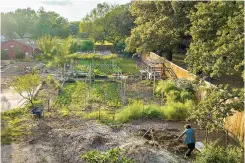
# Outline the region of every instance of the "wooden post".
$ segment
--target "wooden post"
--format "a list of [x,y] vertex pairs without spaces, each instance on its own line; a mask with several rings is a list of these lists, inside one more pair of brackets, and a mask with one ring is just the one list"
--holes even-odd
[[225,130],[226,134],[226,148],[228,145],[228,141],[229,131],[227,130]]
[[50,110],[50,99],[48,99],[48,113]]
[[205,140],[206,144],[208,140],[208,128],[206,127]]
[[154,73],[154,77],[153,90],[153,97],[154,99],[155,87],[155,71]]

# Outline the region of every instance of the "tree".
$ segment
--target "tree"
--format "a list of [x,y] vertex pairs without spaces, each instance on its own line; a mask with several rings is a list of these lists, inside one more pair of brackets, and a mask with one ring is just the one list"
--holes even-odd
[[193,162],[196,163],[215,163],[213,162],[220,163],[235,163],[242,162],[243,157],[243,153],[241,148],[233,146],[229,146],[229,147],[225,149],[224,147],[220,146],[219,146],[215,143],[211,143],[213,144],[207,144],[206,147],[203,152],[199,153],[198,154],[196,158]]
[[196,5],[196,11],[192,11],[190,14],[191,25],[190,32],[192,39],[187,55],[186,60],[185,60],[188,66],[188,70],[194,73],[202,72],[205,75],[212,76],[210,77],[220,76],[223,74],[232,74],[235,68],[237,70],[243,66],[244,61],[243,57],[244,51],[243,47],[244,43],[244,21],[243,17],[244,13],[244,7],[243,2],[217,2],[212,1],[207,3],[201,2]]
[[145,52],[156,51],[162,49],[170,53],[170,56],[172,52],[180,43],[188,45],[188,39],[190,36],[184,32],[189,29],[190,25],[188,14],[197,2],[182,2],[172,1],[174,2],[166,1],[151,1],[145,2],[140,1],[136,1],[132,2],[131,11],[132,15],[136,17],[135,24],[136,24],[135,28],[131,31],[131,35],[126,41],[127,46],[126,49],[132,52]]
[[67,28],[68,28],[70,34],[74,36],[78,34],[79,30],[79,26],[80,22],[78,21],[72,21],[74,22],[70,22]]
[[26,33],[30,33],[33,30],[35,22],[37,18],[37,15],[35,11],[30,8],[26,8],[28,9],[18,9],[13,12],[9,12],[5,14],[1,14],[2,19],[1,21],[2,31],[3,35],[10,39],[17,37],[14,35],[16,32],[21,39]]
[[45,11],[44,8],[40,8],[37,13],[38,18],[36,19],[33,31],[32,32],[34,38],[38,38],[44,35],[58,36],[59,37],[64,38],[68,37],[69,33],[69,32],[67,29],[68,24],[68,20],[56,13],[52,11]]
[[58,40],[57,38],[54,38],[49,35],[45,35],[43,36],[39,39],[37,41],[38,48],[42,51],[42,58],[46,60],[49,60],[53,58],[53,57],[57,52],[58,42],[57,44]]
[[[243,100],[244,98],[243,89],[234,89],[233,88],[231,92],[229,92],[228,86],[210,87],[206,88],[207,87],[202,84],[199,86],[199,90],[200,89],[204,88],[205,91],[207,96],[199,102],[197,106],[191,111],[191,115],[190,119],[196,120],[199,126],[205,128],[206,128],[207,133],[208,135],[208,131],[219,130],[224,130],[224,120],[227,116],[231,116],[232,115],[237,111],[242,111],[244,107]],[[206,141],[207,139],[207,134],[206,136]]]
[[133,26],[133,23],[134,19],[129,11],[129,5],[123,5],[111,6],[105,3],[101,5],[99,4],[96,9],[95,9],[88,15],[84,18],[80,24],[80,31],[88,34],[90,38],[94,39],[97,42],[102,42],[107,41],[116,45],[117,43],[124,42],[126,38],[130,35],[130,32]]
[[34,97],[35,91],[37,87],[41,82],[41,77],[39,75],[35,74],[34,75],[30,74],[26,74],[25,76],[19,76],[15,78],[12,84],[13,87],[16,92],[21,95],[23,99],[27,100],[27,102],[30,102],[33,108],[35,99]]

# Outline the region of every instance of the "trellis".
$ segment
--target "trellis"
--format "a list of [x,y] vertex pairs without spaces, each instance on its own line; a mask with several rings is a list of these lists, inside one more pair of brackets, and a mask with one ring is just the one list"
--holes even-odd
[[[104,60],[107,60],[111,58],[105,59],[100,59],[96,57],[95,60],[100,60],[101,63],[96,63],[93,58],[85,58],[85,59],[90,61],[90,63],[88,64],[82,64],[88,67],[88,71],[86,73],[86,77],[84,78],[78,78],[80,77],[72,78],[70,76],[70,79],[72,79],[76,81],[82,81],[88,84],[88,98],[90,98],[90,93],[92,85],[92,82],[96,82],[97,81],[102,80],[106,82],[116,82],[117,84],[117,89],[120,94],[122,104],[125,104],[125,99],[126,92],[125,94],[126,80],[124,76],[123,78],[122,72],[119,66],[113,62],[113,60],[109,63],[105,63]],[[94,73],[95,68],[101,69],[102,68],[106,68],[107,71],[106,75],[107,77],[105,78],[96,78],[95,74]],[[76,58],[72,58],[75,59],[78,61],[83,60],[83,59]],[[74,72],[74,65],[73,66],[71,63],[71,68]],[[112,78],[108,78],[108,77],[109,74],[113,76]],[[79,64],[77,63],[75,63],[75,64]],[[74,63],[73,61],[73,65]]]

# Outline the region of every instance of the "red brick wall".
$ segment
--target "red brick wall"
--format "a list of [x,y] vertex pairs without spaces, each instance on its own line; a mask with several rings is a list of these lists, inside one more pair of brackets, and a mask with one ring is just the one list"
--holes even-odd
[[[27,51],[28,54],[33,54],[33,48],[30,47],[18,42],[14,40],[10,40],[1,44],[1,48],[2,50],[7,49],[8,49],[8,54],[10,59],[14,59],[14,48],[16,48],[16,47],[20,49],[20,51],[24,53],[24,55]],[[14,47],[11,47],[12,46]]]

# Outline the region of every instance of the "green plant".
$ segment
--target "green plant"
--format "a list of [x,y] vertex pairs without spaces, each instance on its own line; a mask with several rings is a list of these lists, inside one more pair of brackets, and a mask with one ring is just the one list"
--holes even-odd
[[93,111],[90,113],[85,113],[84,116],[85,118],[90,119],[98,119],[100,115],[100,120],[104,121],[102,120],[107,121],[107,120],[109,121],[113,120],[113,117],[108,110],[102,110],[102,109],[99,111]]
[[27,115],[28,109],[26,108],[15,108],[1,113],[1,144],[11,144],[11,142],[17,140],[21,137],[28,134],[31,128],[30,122],[27,120],[29,120],[28,113]]
[[90,40],[83,40],[79,46],[78,44],[78,49],[81,51],[92,51],[94,48],[94,42]]
[[115,148],[103,153],[99,151],[93,150],[91,150],[84,154],[80,156],[86,163],[133,163],[133,161],[122,154],[120,148]]
[[18,48],[14,48],[14,51],[15,59],[22,60],[20,59],[24,59],[25,55],[22,51],[21,53],[21,50]]
[[164,112],[161,107],[154,105],[144,105],[143,102],[140,101],[136,101],[131,104],[123,108],[124,109],[120,111],[115,114],[115,120],[119,122],[127,122],[131,120],[137,119],[145,117],[152,118],[163,118],[165,117]]
[[224,147],[220,146],[219,146],[215,143],[211,143],[213,144],[207,144],[206,147],[203,152],[198,154],[196,158],[197,159],[192,162],[195,163],[237,163],[242,162],[243,154],[242,150],[239,147],[229,146],[225,149]]
[[171,120],[183,120],[187,118],[190,113],[188,112],[193,108],[193,104],[192,101],[188,101],[184,103],[178,102],[168,102],[166,106],[164,106],[163,110],[166,117],[166,119]]
[[1,50],[1,60],[8,60],[9,59],[8,52],[4,50]]
[[64,116],[69,116],[70,112],[69,114],[69,111],[67,107],[62,107],[61,112],[61,116],[66,117]]

